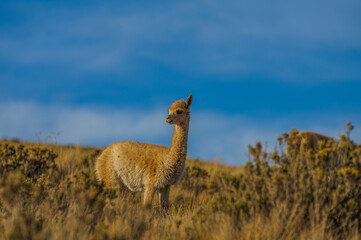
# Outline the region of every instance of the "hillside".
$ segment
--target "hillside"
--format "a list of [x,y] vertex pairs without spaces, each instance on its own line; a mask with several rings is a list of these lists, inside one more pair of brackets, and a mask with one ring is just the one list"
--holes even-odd
[[[348,124],[349,128],[339,141],[320,142],[317,150],[301,148],[296,129],[279,137],[279,148],[271,153],[264,152],[261,143],[249,147],[251,160],[241,167],[228,166],[218,163],[201,161],[196,159],[187,160],[185,176],[179,184],[171,189],[170,198],[170,210],[166,213],[160,213],[157,200],[153,202],[153,209],[142,209],[141,204],[141,193],[121,192],[116,189],[107,189],[94,178],[94,162],[102,149],[77,146],[66,146],[8,141],[0,141],[0,239],[358,239],[361,228],[361,146],[353,143],[349,137],[352,126]],[[282,151],[288,143],[287,155]]]

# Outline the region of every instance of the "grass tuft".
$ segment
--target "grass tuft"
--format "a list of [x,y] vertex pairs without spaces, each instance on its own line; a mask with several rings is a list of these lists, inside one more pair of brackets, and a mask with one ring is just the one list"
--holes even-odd
[[256,239],[359,239],[361,227],[361,147],[350,139],[350,133],[354,127],[348,122],[344,135],[340,136],[339,141],[332,140],[325,142],[320,141],[316,149],[310,149],[302,145],[295,129],[288,133],[283,133],[278,139],[279,144],[273,152],[267,152],[260,142],[249,148],[249,161],[242,167],[234,167],[196,160],[187,160],[185,175],[181,182],[171,190],[170,199],[171,206],[167,213],[160,211],[159,204],[155,202],[152,210],[141,208],[141,194],[117,189],[107,189],[96,179],[94,169],[95,160],[100,153],[100,149],[45,144],[45,145],[2,140],[0,147],[0,239]]

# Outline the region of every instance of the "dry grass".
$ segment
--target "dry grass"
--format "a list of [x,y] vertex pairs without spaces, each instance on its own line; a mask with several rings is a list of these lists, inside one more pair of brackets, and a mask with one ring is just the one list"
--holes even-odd
[[[185,178],[172,189],[170,196],[170,210],[163,214],[155,202],[152,210],[141,208],[141,193],[122,192],[116,189],[106,189],[96,181],[94,173],[94,162],[101,149],[67,146],[0,141],[0,239],[358,239],[361,222],[361,147],[350,140],[348,133],[340,138],[340,142],[320,143],[319,149],[306,151],[301,148],[295,130],[280,137],[280,147],[272,153],[265,153],[260,143],[250,147],[251,160],[242,167],[227,166],[217,163],[194,160],[187,160]],[[287,141],[290,151],[288,157],[282,151]]]

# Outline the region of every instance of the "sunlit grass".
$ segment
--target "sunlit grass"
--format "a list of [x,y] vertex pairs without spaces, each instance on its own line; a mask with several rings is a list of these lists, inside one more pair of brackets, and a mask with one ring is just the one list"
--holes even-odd
[[[350,140],[348,131],[338,140],[320,144],[318,149],[309,149],[302,147],[296,136],[298,131],[294,130],[289,134],[284,134],[278,139],[280,144],[274,152],[264,152],[261,142],[249,147],[251,160],[242,167],[228,166],[215,162],[205,162],[197,159],[187,160],[185,176],[179,184],[172,188],[170,195],[170,208],[167,213],[161,212],[159,205],[155,200],[152,210],[141,207],[142,197],[141,193],[133,193],[116,189],[107,189],[96,180],[94,172],[95,160],[101,149],[59,145],[0,141],[0,239],[358,239],[361,226],[361,147]],[[288,155],[283,151],[288,144]],[[348,125],[349,132],[354,127]]]

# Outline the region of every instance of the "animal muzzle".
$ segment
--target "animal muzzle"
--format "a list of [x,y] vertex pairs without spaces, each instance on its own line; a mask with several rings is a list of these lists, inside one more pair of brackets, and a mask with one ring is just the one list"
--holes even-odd
[[166,122],[168,123],[172,123],[174,121],[171,119],[171,115],[168,115],[166,118]]

